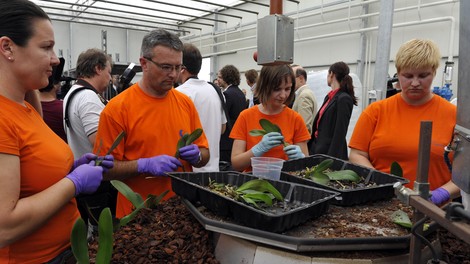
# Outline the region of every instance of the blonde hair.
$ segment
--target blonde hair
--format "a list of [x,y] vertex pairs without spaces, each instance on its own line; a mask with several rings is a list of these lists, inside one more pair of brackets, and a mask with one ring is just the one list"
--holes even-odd
[[412,39],[401,46],[398,51],[396,55],[395,61],[395,65],[398,73],[402,70],[407,69],[421,69],[431,67],[435,73],[439,65],[441,56],[438,48],[436,44],[430,40],[418,39]]

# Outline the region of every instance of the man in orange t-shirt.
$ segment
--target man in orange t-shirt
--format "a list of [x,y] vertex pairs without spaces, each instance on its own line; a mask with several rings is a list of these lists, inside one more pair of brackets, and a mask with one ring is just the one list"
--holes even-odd
[[[173,171],[182,166],[186,172],[192,171],[192,167],[203,167],[209,160],[208,140],[204,134],[192,144],[178,149],[182,162],[174,157],[177,150],[177,143],[182,133],[190,133],[198,128],[202,128],[196,108],[190,98],[173,88],[182,67],[182,54],[183,44],[176,35],[162,30],[156,30],[147,34],[143,40],[140,62],[143,70],[143,76],[141,80],[111,100],[106,106],[101,114],[95,146],[95,151],[107,152],[117,135],[123,130],[126,134],[124,140],[112,153],[116,160],[115,166],[105,177],[122,180],[145,199],[150,194],[158,195],[167,190],[171,191],[171,180],[164,174]],[[116,217],[123,217],[132,211],[132,205],[126,198],[119,194],[116,211]],[[167,198],[175,194],[171,192]]]

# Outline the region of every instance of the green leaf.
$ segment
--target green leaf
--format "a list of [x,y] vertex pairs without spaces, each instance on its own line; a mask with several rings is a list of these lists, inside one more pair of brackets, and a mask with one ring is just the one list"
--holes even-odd
[[393,175],[397,175],[395,176],[403,177],[403,172],[402,168],[399,164],[398,162],[394,161],[393,163],[392,161],[390,172]]
[[[104,156],[109,155],[120,143],[125,136],[127,134],[123,131],[120,132],[120,133],[115,139],[113,143]],[[95,165],[97,166],[101,165],[102,160],[96,160],[96,161]],[[102,141],[100,141],[100,145],[98,149],[98,151],[100,151],[102,143]],[[98,154],[100,153],[98,152],[97,152]]]
[[253,192],[251,193],[247,193],[242,196],[242,197],[252,199],[255,201],[261,201],[268,205],[268,206],[272,206],[273,203],[272,200],[271,196],[269,194],[261,192]]
[[252,199],[248,197],[241,196],[242,199],[248,204],[250,204],[259,209],[261,209],[256,202]]
[[158,196],[150,194],[148,196],[146,200],[145,204],[147,208],[155,209],[162,199],[168,194],[169,190],[166,190]]
[[140,194],[139,194],[135,192],[127,185],[123,182],[118,180],[110,180],[111,184],[124,196],[133,204],[133,206],[137,208],[139,206],[144,203],[143,199]]
[[258,191],[263,192],[267,192],[273,194],[275,198],[281,201],[283,200],[283,198],[280,192],[269,182],[265,180],[261,179],[257,179],[246,182],[242,185],[235,191],[240,192],[242,192],[249,189]]
[[83,219],[79,217],[76,221],[72,229],[71,236],[71,246],[73,254],[78,264],[89,264],[88,244],[87,241],[87,227]]
[[113,222],[111,212],[109,208],[102,209],[99,219],[98,227],[99,229],[99,245],[96,257],[96,263],[110,263],[113,251]]
[[140,210],[142,208],[138,208],[136,209],[131,213],[121,218],[120,219],[119,225],[121,226],[125,226],[131,221],[132,221]]
[[185,144],[185,146],[187,146],[191,144],[196,140],[202,135],[203,131],[201,128],[196,128],[187,138]]
[[314,172],[322,172],[329,168],[330,168],[333,163],[333,160],[331,159],[325,159],[316,166],[315,165]]
[[268,133],[264,130],[256,129],[252,129],[254,130],[250,130],[249,133],[250,136],[263,136]]
[[326,185],[329,183],[330,179],[326,174],[320,171],[316,171],[312,173],[314,174],[310,176],[310,179],[317,183],[321,184]]
[[265,119],[261,119],[260,118],[259,123],[264,130],[268,133],[273,132],[277,132],[281,133],[281,132],[280,128],[276,125],[270,122],[269,120]]
[[341,170],[337,171],[327,172],[326,174],[329,178],[331,180],[336,180],[341,181],[341,180],[345,181],[358,182],[361,180],[361,177],[355,172],[351,170]]
[[399,225],[407,228],[411,228],[412,227],[412,223],[409,217],[405,212],[401,210],[396,210],[398,211],[393,212],[391,216],[393,222]]

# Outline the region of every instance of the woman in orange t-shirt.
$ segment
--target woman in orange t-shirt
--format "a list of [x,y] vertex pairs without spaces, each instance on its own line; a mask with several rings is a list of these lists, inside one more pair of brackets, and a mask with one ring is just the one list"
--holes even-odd
[[[231,132],[230,137],[234,139],[231,157],[233,169],[240,171],[251,171],[251,157],[258,157],[260,156],[280,158],[285,160],[305,157],[308,153],[307,142],[310,138],[310,134],[302,117],[296,112],[287,106],[294,99],[295,76],[292,69],[289,65],[279,65],[275,66],[263,66],[255,90],[255,97],[259,98],[260,104],[241,112]],[[263,136],[254,137],[249,135],[249,131],[255,129],[263,129],[259,123],[259,119],[266,119],[280,127],[282,134],[277,132],[271,132]],[[287,142],[289,145],[285,147],[281,146],[283,141]]]
[[442,98],[433,94],[431,87],[441,58],[438,47],[431,41],[427,40],[413,39],[402,45],[397,52],[395,62],[401,89],[401,92],[386,99],[375,102],[366,108],[360,116],[357,122],[349,144],[351,150],[349,158],[354,163],[386,172],[390,172],[390,165],[396,161],[401,165],[404,177],[411,180],[407,187],[411,187],[416,179],[418,159],[420,124],[422,120],[429,120],[433,122],[428,179],[432,193],[430,200],[436,205],[440,205],[459,195],[459,189],[451,180],[451,174],[448,168],[443,155],[445,146],[451,141],[456,120],[456,107]]
[[[35,4],[27,0],[0,1],[0,162],[0,263],[46,263],[52,261],[62,261],[66,255],[71,256],[70,247],[70,234],[74,223],[79,216],[74,197],[80,193],[94,192],[102,179],[103,167],[93,165],[97,156],[90,153],[74,162],[71,150],[45,123],[39,113],[28,103],[24,101],[26,94],[46,86],[52,73],[53,66],[58,65],[59,61],[53,50],[54,46],[54,35],[51,21],[45,12]],[[106,168],[112,167],[112,160],[104,160]]]

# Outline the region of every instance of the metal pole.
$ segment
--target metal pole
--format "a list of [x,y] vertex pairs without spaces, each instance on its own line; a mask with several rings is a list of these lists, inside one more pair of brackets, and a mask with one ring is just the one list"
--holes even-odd
[[283,13],[283,9],[282,0],[270,0],[270,13],[271,15],[276,14],[281,14]]
[[385,98],[384,88],[386,88],[390,56],[391,38],[392,28],[393,22],[394,0],[390,0],[388,1],[380,1],[380,10],[379,21],[378,34],[376,54],[376,58],[374,79],[373,88],[377,93],[377,101]]
[[[426,200],[429,193],[428,174],[429,168],[430,154],[432,131],[432,121],[421,121],[420,134],[418,156],[418,167],[417,171],[416,180],[414,184],[414,189],[419,192],[419,195]],[[421,263],[421,247],[422,243],[414,234],[411,238],[410,247],[409,263]],[[425,217],[424,213],[414,208],[413,223],[416,223],[420,220]],[[422,235],[423,233],[423,225],[421,225],[416,227],[416,233]]]

